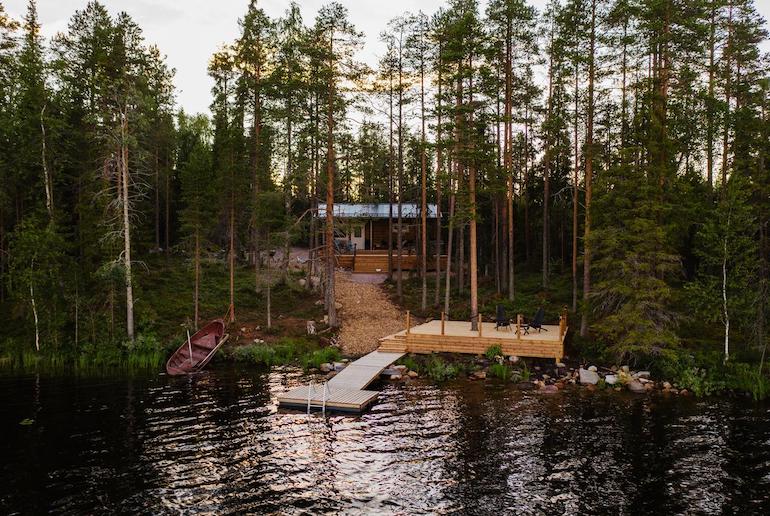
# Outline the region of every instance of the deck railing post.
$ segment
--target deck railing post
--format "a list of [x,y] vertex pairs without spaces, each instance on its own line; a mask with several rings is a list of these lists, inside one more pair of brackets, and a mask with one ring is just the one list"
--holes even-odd
[[444,336],[445,334],[445,314],[442,310],[441,315],[441,335]]
[[478,319],[478,329],[479,337],[482,337],[482,315],[479,313],[477,317]]
[[407,310],[406,313],[406,334],[409,335],[410,333],[411,319],[409,310]]
[[518,340],[522,339],[521,338],[521,332],[522,316],[521,314],[517,314],[516,331],[516,335]]

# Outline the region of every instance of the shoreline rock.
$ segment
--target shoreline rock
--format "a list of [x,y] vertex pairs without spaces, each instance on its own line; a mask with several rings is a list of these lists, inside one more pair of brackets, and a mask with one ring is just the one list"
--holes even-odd
[[598,372],[587,369],[580,368],[578,372],[579,374],[579,380],[582,385],[596,385],[599,381],[599,377]]

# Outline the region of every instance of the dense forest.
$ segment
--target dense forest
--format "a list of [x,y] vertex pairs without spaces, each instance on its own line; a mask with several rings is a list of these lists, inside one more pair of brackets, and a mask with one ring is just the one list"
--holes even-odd
[[[202,296],[238,321],[240,288],[234,282],[236,271],[259,277],[263,254],[295,245],[318,249],[334,220],[313,218],[319,202],[367,202],[437,204],[444,224],[428,248],[424,217],[418,251],[424,264],[437,247],[447,253],[449,273],[427,274],[424,265],[415,284],[423,313],[459,310],[450,290],[463,292],[463,311],[472,321],[487,298],[514,303],[521,277],[536,278],[538,296],[565,289],[577,346],[622,360],[676,360],[690,353],[711,352],[720,359],[762,363],[767,345],[770,193],[770,59],[760,50],[768,31],[752,0],[552,0],[541,13],[523,0],[451,0],[436,13],[407,13],[384,24],[379,35],[386,51],[374,69],[358,59],[364,36],[350,22],[345,7],[329,2],[307,23],[294,2],[280,18],[271,18],[252,0],[239,23],[239,37],[206,58],[212,83],[211,115],[186,113],[175,105],[174,72],[127,13],[113,14],[96,1],[73,13],[66,31],[44,41],[34,0],[21,21],[10,18],[0,4],[0,318],[13,331],[0,338],[3,354],[59,352],[78,357],[97,346],[128,349],[154,331],[152,299],[136,299],[143,272],[152,267],[181,267],[189,279],[183,296],[196,325]],[[205,257],[229,273],[229,292],[216,300],[200,288],[201,262]],[[307,274],[322,277],[330,326],[336,326],[333,270],[313,260]],[[393,273],[399,297],[406,280]]]

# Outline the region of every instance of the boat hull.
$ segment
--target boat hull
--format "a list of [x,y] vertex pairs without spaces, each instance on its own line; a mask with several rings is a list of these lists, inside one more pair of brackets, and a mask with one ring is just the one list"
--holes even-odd
[[[199,371],[209,362],[215,353],[227,339],[228,335],[224,334],[225,328],[223,320],[218,319],[209,323],[190,337],[190,341],[185,340],[179,348],[169,358],[166,365],[166,370],[169,375],[180,375],[192,373]],[[192,351],[192,360],[189,352]]]

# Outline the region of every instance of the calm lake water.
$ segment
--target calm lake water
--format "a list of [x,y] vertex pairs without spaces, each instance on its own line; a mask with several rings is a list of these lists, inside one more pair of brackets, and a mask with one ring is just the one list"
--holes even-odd
[[[203,513],[552,514],[600,513],[671,514],[769,513],[770,509],[770,404],[757,404],[747,400],[672,398],[574,390],[548,396],[490,383],[456,382],[439,388],[427,382],[382,386],[381,401],[361,417],[312,415],[276,410],[276,395],[304,380],[296,369],[261,371],[224,368],[186,379],[154,375],[112,378],[0,377],[0,464],[0,513]],[[32,425],[19,425],[26,417],[35,420]]]

